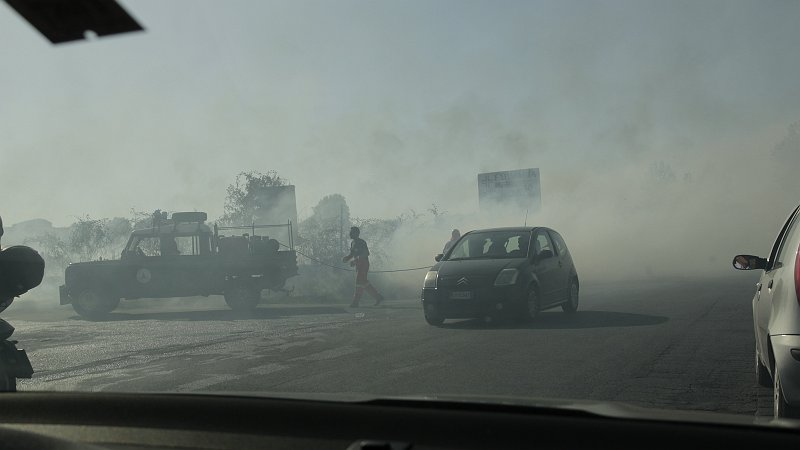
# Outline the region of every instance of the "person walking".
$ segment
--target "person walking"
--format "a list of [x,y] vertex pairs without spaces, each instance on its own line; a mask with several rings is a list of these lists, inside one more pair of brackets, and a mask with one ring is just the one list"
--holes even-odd
[[352,240],[350,253],[342,258],[343,262],[350,262],[351,266],[354,266],[356,270],[355,289],[353,300],[350,307],[358,307],[361,298],[365,289],[376,300],[375,305],[379,305],[385,298],[372,286],[367,277],[369,269],[369,252],[367,244],[364,240],[360,238],[360,229],[354,226],[350,228],[349,236]]

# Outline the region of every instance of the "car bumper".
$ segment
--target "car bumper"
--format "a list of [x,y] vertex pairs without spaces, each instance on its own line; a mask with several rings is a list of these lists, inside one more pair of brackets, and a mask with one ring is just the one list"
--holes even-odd
[[770,338],[775,359],[775,370],[777,370],[781,381],[781,386],[787,403],[793,406],[800,406],[800,335],[775,335]]
[[455,290],[449,289],[423,289],[421,294],[424,311],[429,315],[445,318],[471,318],[484,317],[488,315],[516,314],[525,304],[525,293],[517,286],[505,286],[480,289],[470,291],[472,295],[470,299],[452,298]]
[[60,304],[63,305],[69,304],[71,303],[71,299],[69,297],[67,289],[65,285],[61,285],[60,287],[59,285],[59,290]]

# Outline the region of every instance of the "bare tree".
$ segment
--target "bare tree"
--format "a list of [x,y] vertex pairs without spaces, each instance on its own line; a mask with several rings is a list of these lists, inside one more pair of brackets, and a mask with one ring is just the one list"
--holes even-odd
[[48,271],[62,272],[72,261],[72,256],[70,252],[68,243],[63,239],[54,233],[50,232],[26,240],[26,244],[31,243],[35,244],[37,249],[42,255],[46,262],[45,266]]
[[103,219],[93,219],[88,216],[83,217],[79,217],[75,223],[71,226],[71,230],[68,245],[69,250],[77,255],[81,261],[90,261],[96,259],[100,254],[110,243],[110,236]]

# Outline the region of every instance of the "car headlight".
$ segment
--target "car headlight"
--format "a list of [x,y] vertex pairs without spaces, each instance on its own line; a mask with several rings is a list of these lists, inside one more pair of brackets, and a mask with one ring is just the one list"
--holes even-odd
[[494,286],[501,286],[512,285],[516,283],[519,272],[518,269],[503,269],[498,275],[495,281]]
[[432,271],[428,271],[425,277],[423,288],[437,288],[437,286],[438,272],[436,271],[430,270]]

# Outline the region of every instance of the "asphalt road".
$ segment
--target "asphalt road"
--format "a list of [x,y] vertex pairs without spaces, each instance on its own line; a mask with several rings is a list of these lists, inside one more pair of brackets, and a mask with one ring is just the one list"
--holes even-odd
[[750,303],[756,279],[750,274],[737,273],[727,278],[685,279],[582,285],[580,311],[571,316],[557,310],[545,312],[532,324],[486,322],[479,320],[449,321],[441,329],[425,324],[418,300],[391,301],[380,307],[349,308],[343,305],[264,304],[252,318],[239,319],[226,309],[220,297],[187,303],[131,302],[103,323],[81,320],[69,307],[54,306],[46,311],[12,307],[2,316],[17,328],[15,337],[27,351],[36,371],[33,379],[20,381],[20,390],[155,391],[258,391],[284,393],[366,393],[378,395],[470,394],[624,401],[648,407],[701,410],[747,414],[768,414],[771,403],[770,392],[755,388],[753,369],[753,339]]

